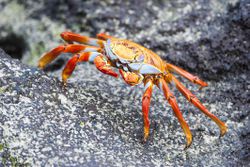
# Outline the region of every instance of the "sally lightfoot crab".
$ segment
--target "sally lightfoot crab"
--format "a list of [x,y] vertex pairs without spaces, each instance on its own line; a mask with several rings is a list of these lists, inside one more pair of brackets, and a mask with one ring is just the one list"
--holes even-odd
[[178,67],[162,60],[159,56],[152,51],[138,44],[128,40],[116,38],[102,33],[97,35],[97,38],[91,38],[70,32],[65,32],[61,33],[62,39],[67,43],[62,45],[61,45],[44,54],[39,61],[39,67],[43,69],[44,67],[62,53],[72,53],[73,55],[67,63],[62,73],[62,80],[65,85],[68,79],[71,75],[78,63],[88,61],[94,63],[97,69],[103,73],[114,77],[118,77],[118,73],[113,70],[113,68],[119,69],[119,72],[126,83],[132,86],[144,83],[144,92],[142,100],[142,108],[144,124],[144,142],[148,139],[150,130],[149,109],[153,87],[155,85],[161,90],[172,108],[183,130],[186,137],[186,148],[190,146],[192,142],[192,135],[188,125],[184,119],[178,105],[175,97],[168,86],[170,82],[173,82],[178,90],[183,94],[188,101],[198,108],[207,116],[213,120],[220,128],[220,136],[223,136],[227,131],[227,127],[224,122],[223,122],[214,115],[208,111],[208,109],[198,100],[196,96],[189,91],[172,73],[176,73],[184,77],[194,83],[200,85],[201,88],[207,86],[207,83],[197,77]]

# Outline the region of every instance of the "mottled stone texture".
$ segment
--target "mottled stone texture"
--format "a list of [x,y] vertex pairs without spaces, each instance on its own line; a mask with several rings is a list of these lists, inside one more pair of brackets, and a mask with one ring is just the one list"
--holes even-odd
[[[105,1],[55,0],[46,1],[0,0],[0,45],[10,56],[0,50],[0,166],[14,164],[36,166],[54,165],[63,166],[247,166],[250,162],[250,122],[249,118],[250,98],[250,4],[248,0],[194,1],[190,0],[184,1],[180,0],[168,1],[159,0],[155,1],[135,1],[109,0]],[[192,146],[188,150],[183,151],[185,140],[181,129],[169,106],[159,90],[155,88],[151,108],[150,117],[152,124],[150,141],[145,144],[141,144],[142,134],[141,99],[143,86],[129,87],[120,79],[115,79],[104,75],[97,71],[93,65],[87,63],[79,65],[70,80],[67,89],[63,88],[60,81],[60,76],[63,65],[68,56],[64,55],[46,69],[49,73],[44,73],[35,67],[38,57],[44,52],[60,43],[59,32],[69,30],[92,36],[99,32],[106,32],[112,35],[133,40],[146,46],[157,52],[163,59],[179,66],[201,77],[209,83],[209,87],[197,92],[197,87],[191,84],[186,79],[181,79],[189,89],[193,91],[210,110],[228,125],[229,130],[225,137],[218,139],[219,131],[217,126],[189,103],[172,87],[184,116],[191,128],[194,138]],[[21,59],[23,63],[13,59],[9,56]]]

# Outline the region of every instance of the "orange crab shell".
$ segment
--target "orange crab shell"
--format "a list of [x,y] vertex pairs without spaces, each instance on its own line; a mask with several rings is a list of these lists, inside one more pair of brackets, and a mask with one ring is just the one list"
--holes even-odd
[[[146,48],[131,41],[122,39],[112,38],[111,39],[110,46],[112,50],[112,51],[120,60],[122,59],[127,61],[128,62],[133,63],[131,62],[138,63],[142,63],[153,66],[162,73],[166,70],[165,67],[166,63],[156,54],[152,51]],[[143,60],[143,62],[141,62],[139,61]]]

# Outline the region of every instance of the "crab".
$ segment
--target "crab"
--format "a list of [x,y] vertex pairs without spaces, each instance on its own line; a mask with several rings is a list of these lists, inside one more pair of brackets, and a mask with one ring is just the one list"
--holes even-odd
[[92,38],[68,31],[61,33],[61,37],[66,43],[59,46],[46,53],[40,58],[38,66],[42,69],[62,53],[71,53],[73,55],[68,61],[62,72],[62,82],[66,85],[68,79],[71,75],[78,63],[85,62],[93,62],[98,70],[105,74],[118,78],[119,74],[112,68],[117,68],[120,74],[126,83],[133,86],[143,83],[144,85],[144,93],[142,99],[142,111],[144,127],[143,140],[146,142],[150,134],[150,129],[149,110],[152,92],[155,85],[162,91],[166,99],[172,108],[182,128],[186,138],[186,144],[185,148],[188,148],[192,142],[192,134],[187,123],[183,117],[178,105],[175,97],[169,87],[169,83],[173,82],[176,87],[185,97],[188,101],[203,112],[208,117],[216,123],[220,129],[220,136],[223,136],[227,132],[227,128],[226,124],[216,117],[216,116],[209,112],[207,108],[200,102],[196,96],[192,93],[177,79],[173,73],[175,73],[184,77],[193,83],[198,85],[202,88],[208,86],[208,84],[197,77],[178,67],[165,61],[152,51],[134,42],[124,39],[117,38],[103,33],[97,34],[97,38]]

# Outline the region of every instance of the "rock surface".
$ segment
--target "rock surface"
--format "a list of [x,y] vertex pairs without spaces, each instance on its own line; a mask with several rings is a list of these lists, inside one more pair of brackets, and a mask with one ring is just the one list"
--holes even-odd
[[[14,164],[32,166],[56,165],[63,166],[245,166],[250,163],[250,123],[249,119],[250,97],[249,91],[250,87],[250,41],[250,23],[249,4],[247,0],[213,1],[184,1],[178,0],[173,2],[163,1],[125,1],[88,1],[82,2],[77,0],[69,1],[61,1],[57,0],[45,1],[0,0],[0,46],[9,53],[10,57],[0,50],[0,166]],[[69,82],[69,86],[65,90],[61,84],[60,79],[61,67],[68,55],[61,56],[47,71],[57,70],[47,74],[34,67],[28,66],[10,58],[17,57],[27,64],[34,65],[41,53],[59,44],[58,34],[67,29],[93,36],[98,32],[104,31],[116,36],[131,39],[152,49],[161,55],[164,59],[182,67],[208,81],[209,87],[197,92],[197,87],[183,79],[187,87],[194,92],[214,114],[227,123],[229,130],[225,137],[218,139],[219,132],[216,125],[192,106],[174,89],[180,107],[191,128],[194,138],[192,146],[188,150],[183,151],[185,140],[181,129],[169,106],[159,90],[155,89],[150,112],[152,136],[147,144],[141,144],[142,130],[141,106],[142,86],[132,87],[126,86],[122,80],[103,75],[96,70],[94,66],[87,63],[79,65]]]

